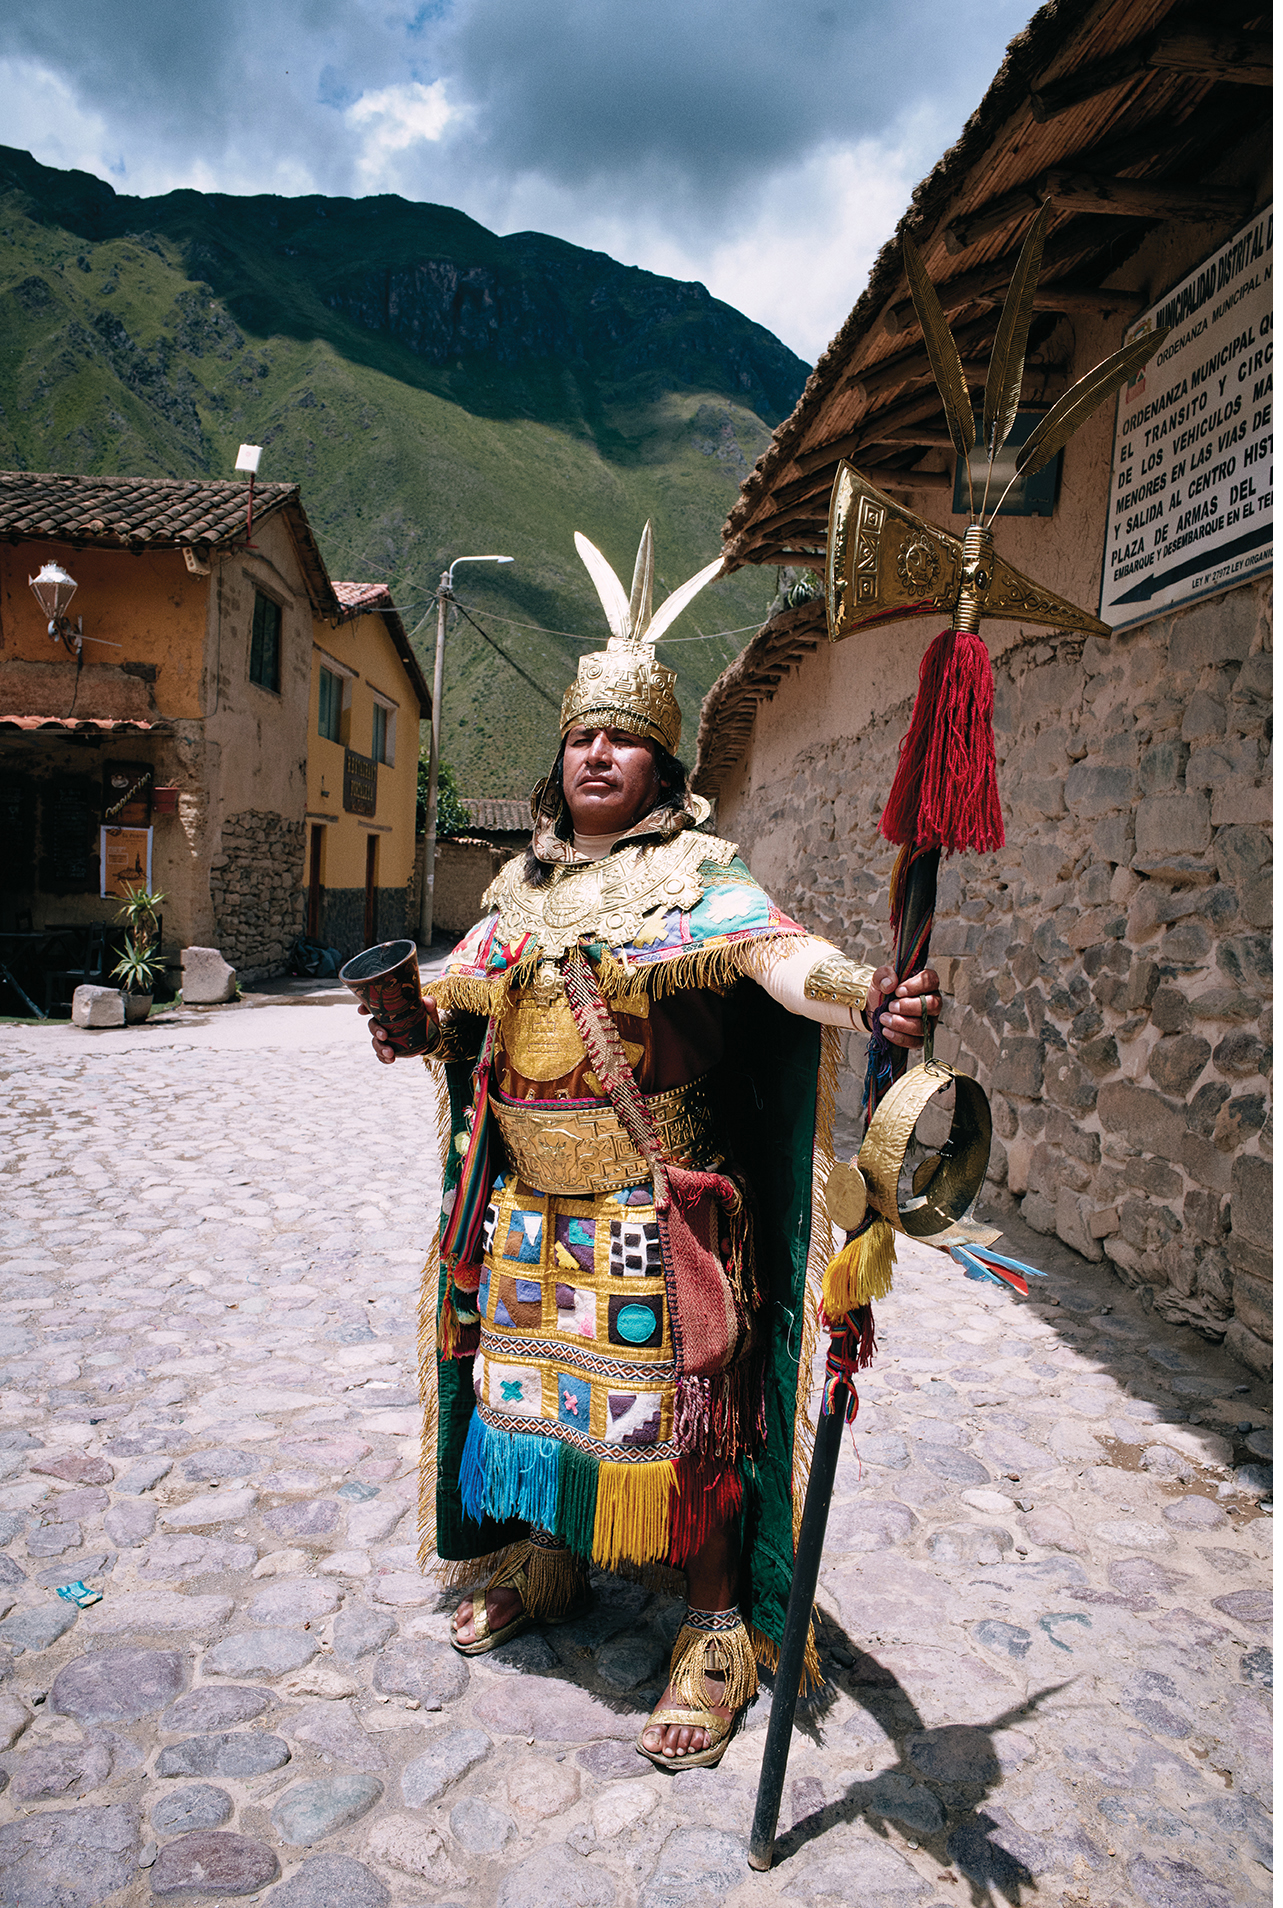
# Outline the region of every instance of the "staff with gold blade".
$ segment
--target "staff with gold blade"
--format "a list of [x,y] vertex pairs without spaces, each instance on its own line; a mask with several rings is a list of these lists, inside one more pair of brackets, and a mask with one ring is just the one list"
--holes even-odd
[[[919,250],[906,235],[903,251],[911,294],[955,450],[966,463],[971,521],[962,540],[904,509],[843,461],[834,484],[829,519],[826,584],[829,638],[835,642],[882,622],[942,612],[951,619],[923,658],[912,717],[880,828],[899,849],[890,887],[898,978],[919,972],[927,962],[941,854],[999,849],[1005,840],[997,785],[991,663],[978,629],[983,616],[1110,636],[1109,626],[1034,583],[995,554],[992,526],[1006,490],[986,518],[995,464],[1017,416],[1028,334],[1050,207],[1044,204],[1026,237],[999,321],[986,381],[982,427],[989,468],[977,511],[970,468],[977,426],[955,342]],[[865,1136],[855,1161],[835,1169],[827,1194],[828,1218],[847,1238],[825,1273],[822,1308],[830,1337],[824,1391],[750,1839],[749,1865],[769,1869],[842,1431],[858,1410],[855,1373],[873,1354],[871,1301],[889,1292],[897,1231],[948,1250],[969,1277],[1005,1283],[1027,1296],[1026,1268],[992,1251],[997,1234],[969,1217],[987,1168],[992,1128],[987,1098],[977,1083],[934,1059],[929,1034],[922,1066],[906,1071],[907,1054],[884,1040],[876,1024],[870,1042],[865,1089]],[[1167,335],[1158,329],[1107,358],[1052,406],[1016,455],[1013,482],[1048,463],[1098,405],[1134,376]],[[901,1170],[919,1116],[933,1096],[953,1087],[955,1102],[949,1138],[915,1173],[907,1199],[901,1193]]]

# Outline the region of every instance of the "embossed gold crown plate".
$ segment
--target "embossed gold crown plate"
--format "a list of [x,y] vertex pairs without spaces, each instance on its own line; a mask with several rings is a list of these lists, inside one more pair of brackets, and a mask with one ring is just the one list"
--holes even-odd
[[583,940],[598,940],[615,949],[635,942],[646,916],[676,910],[689,911],[701,901],[707,885],[700,872],[703,863],[727,868],[737,853],[735,844],[688,829],[667,841],[583,863],[555,864],[549,885],[533,889],[525,879],[520,858],[507,864],[483,896],[483,909],[499,908],[498,939],[512,946],[530,935],[546,958],[556,960]]

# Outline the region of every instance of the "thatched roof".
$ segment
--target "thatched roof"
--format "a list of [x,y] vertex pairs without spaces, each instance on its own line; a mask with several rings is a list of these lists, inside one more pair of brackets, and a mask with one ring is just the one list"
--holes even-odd
[[[1028,223],[1044,199],[1053,203],[1026,374],[1026,401],[1052,400],[1062,389],[1073,337],[1061,317],[1100,312],[1116,317],[1119,331],[1141,307],[1140,298],[1111,284],[1116,272],[1155,226],[1174,220],[1202,222],[1209,246],[1249,215],[1253,201],[1244,160],[1269,126],[1271,65],[1270,12],[1256,0],[1230,0],[1217,10],[1165,0],[1050,0],[1012,42],[997,75],[957,142],[916,189],[904,216],[876,260],[865,291],[810,377],[801,399],[745,482],[723,530],[726,568],[758,563],[822,569],[829,493],[840,458],[850,458],[882,488],[909,494],[952,489],[952,453],[904,277],[902,237],[910,232],[920,247],[951,323],[973,390],[980,390],[1005,288]],[[747,733],[758,698],[769,693],[815,611],[798,623],[795,610],[769,624],[711,689],[702,709],[696,785],[714,791],[739,749],[728,750],[722,730]]]

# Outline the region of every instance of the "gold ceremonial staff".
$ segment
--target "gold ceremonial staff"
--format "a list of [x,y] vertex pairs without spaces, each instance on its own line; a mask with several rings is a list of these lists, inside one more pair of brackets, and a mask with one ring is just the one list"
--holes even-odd
[[[843,461],[834,482],[829,521],[825,587],[830,641],[899,617],[945,612],[950,622],[924,656],[918,694],[880,830],[901,848],[890,890],[901,980],[927,963],[940,854],[1003,845],[992,723],[992,669],[978,630],[982,615],[1110,636],[1110,627],[1022,575],[995,554],[992,525],[1003,498],[984,521],[995,464],[1017,415],[1034,294],[1051,207],[1044,204],[1028,233],[1000,316],[986,381],[982,426],[989,466],[978,513],[969,458],[976,441],[975,417],[955,342],[918,249],[906,236],[904,254],[910,290],[956,453],[966,461],[971,522],[961,540],[898,505]],[[967,1223],[987,1168],[991,1127],[987,1100],[977,1083],[933,1060],[929,1035],[922,1067],[904,1073],[904,1054],[886,1045],[874,1029],[865,1091],[866,1133],[857,1160],[836,1169],[827,1200],[829,1218],[849,1235],[825,1274],[823,1306],[831,1336],[822,1406],[802,1519],[748,1853],[750,1867],[769,1869],[842,1429],[856,1412],[855,1369],[872,1358],[871,1299],[888,1291],[897,1230],[950,1249],[969,1275],[1026,1288],[1021,1267],[986,1250],[999,1235]],[[1047,412],[1016,456],[1016,476],[1037,471],[1059,451],[1093,410],[1135,374],[1168,334],[1163,328],[1133,341],[1082,378]],[[914,1174],[911,1200],[902,1206],[899,1185],[907,1147],[922,1107],[950,1082],[957,1087],[950,1139]]]

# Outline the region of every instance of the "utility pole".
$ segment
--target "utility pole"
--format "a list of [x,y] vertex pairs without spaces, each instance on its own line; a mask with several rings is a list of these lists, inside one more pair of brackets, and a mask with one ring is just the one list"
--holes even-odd
[[457,557],[442,574],[438,590],[438,614],[430,737],[429,785],[425,829],[424,875],[419,930],[419,943],[426,947],[431,945],[434,916],[434,889],[440,749],[440,732],[443,692],[445,640],[448,607],[453,600],[453,569],[460,562],[491,561],[501,563],[513,562],[513,558],[501,555]]

